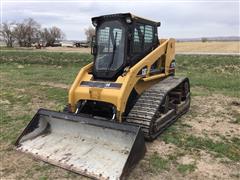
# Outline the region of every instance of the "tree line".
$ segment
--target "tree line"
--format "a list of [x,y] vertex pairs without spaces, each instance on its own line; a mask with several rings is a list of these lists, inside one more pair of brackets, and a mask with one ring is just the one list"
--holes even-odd
[[14,22],[3,22],[1,25],[0,34],[0,38],[4,41],[5,41],[7,47],[13,47],[13,46],[15,42],[21,47],[31,47],[33,43],[34,44],[42,45],[47,46],[54,46],[54,43],[59,40],[61,40],[66,37],[60,28],[55,26],[47,28],[41,28],[41,25],[36,21],[32,18],[28,18],[23,20],[23,21],[18,23]]
[[95,34],[95,29],[93,27],[89,26],[89,27],[84,29],[86,37],[87,42],[91,42],[92,38]]

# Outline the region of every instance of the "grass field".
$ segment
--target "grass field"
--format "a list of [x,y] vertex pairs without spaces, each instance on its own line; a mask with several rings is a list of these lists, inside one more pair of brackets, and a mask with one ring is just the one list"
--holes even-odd
[[[189,76],[191,84],[192,103],[190,111],[166,131],[156,140],[152,143],[147,143],[147,152],[144,158],[130,174],[129,179],[240,179],[240,157],[240,64],[239,57],[223,56],[186,56],[180,55],[176,57],[177,61],[177,76]],[[84,179],[83,177],[54,166],[35,160],[28,156],[15,151],[13,144],[17,137],[39,108],[42,107],[57,110],[62,110],[67,101],[67,96],[68,88],[73,81],[80,68],[85,64],[91,61],[92,57],[88,54],[55,52],[16,52],[2,51],[0,59],[1,64],[0,69],[1,86],[0,113],[1,111],[0,124],[1,131],[0,140],[0,153],[1,159],[0,170],[2,179],[37,179],[41,180],[52,179]]]

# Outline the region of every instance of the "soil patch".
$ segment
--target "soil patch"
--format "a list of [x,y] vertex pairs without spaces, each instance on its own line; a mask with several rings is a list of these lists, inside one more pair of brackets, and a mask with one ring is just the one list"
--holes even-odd
[[236,98],[228,97],[221,95],[213,95],[211,96],[197,96],[192,98],[192,102],[190,112],[181,118],[181,122],[190,126],[191,127],[189,133],[193,134],[196,136],[200,136],[202,137],[207,136],[215,140],[219,140],[219,135],[226,137],[224,138],[240,137],[240,128],[239,124],[233,123],[235,120],[235,114],[240,113],[240,108],[231,102],[236,102],[240,101]]
[[44,86],[48,86],[52,87],[65,89],[69,89],[71,87],[69,85],[60,83],[46,82],[41,82],[40,85]]

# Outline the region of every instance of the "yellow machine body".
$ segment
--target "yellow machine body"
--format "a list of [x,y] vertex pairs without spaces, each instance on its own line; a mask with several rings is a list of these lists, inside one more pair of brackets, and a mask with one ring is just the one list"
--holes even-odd
[[[123,75],[118,77],[115,83],[121,84],[121,88],[103,88],[84,86],[80,86],[81,82],[86,81],[91,82],[89,81],[95,82],[92,74],[93,62],[87,65],[81,69],[76,78],[69,91],[69,103],[72,112],[75,112],[77,103],[81,100],[92,100],[106,102],[111,104],[115,106],[117,110],[117,119],[120,123],[122,120],[122,115],[125,110],[128,98],[133,88],[140,94],[145,90],[169,75],[170,65],[175,56],[175,39],[160,39],[160,45],[131,68],[127,69]],[[157,62],[157,68],[164,68],[166,72],[157,74],[151,75],[151,66]],[[139,73],[146,67],[146,72],[144,75]]]

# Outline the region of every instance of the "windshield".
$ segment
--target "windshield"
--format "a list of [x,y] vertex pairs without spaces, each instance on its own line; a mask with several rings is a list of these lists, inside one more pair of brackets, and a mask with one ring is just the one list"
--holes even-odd
[[124,54],[125,34],[125,29],[122,24],[118,21],[108,21],[103,23],[102,23],[98,29],[97,36],[97,45],[98,49],[97,50],[97,54],[95,64],[96,70],[106,70],[104,71],[112,70],[116,70],[123,64],[124,58]]

